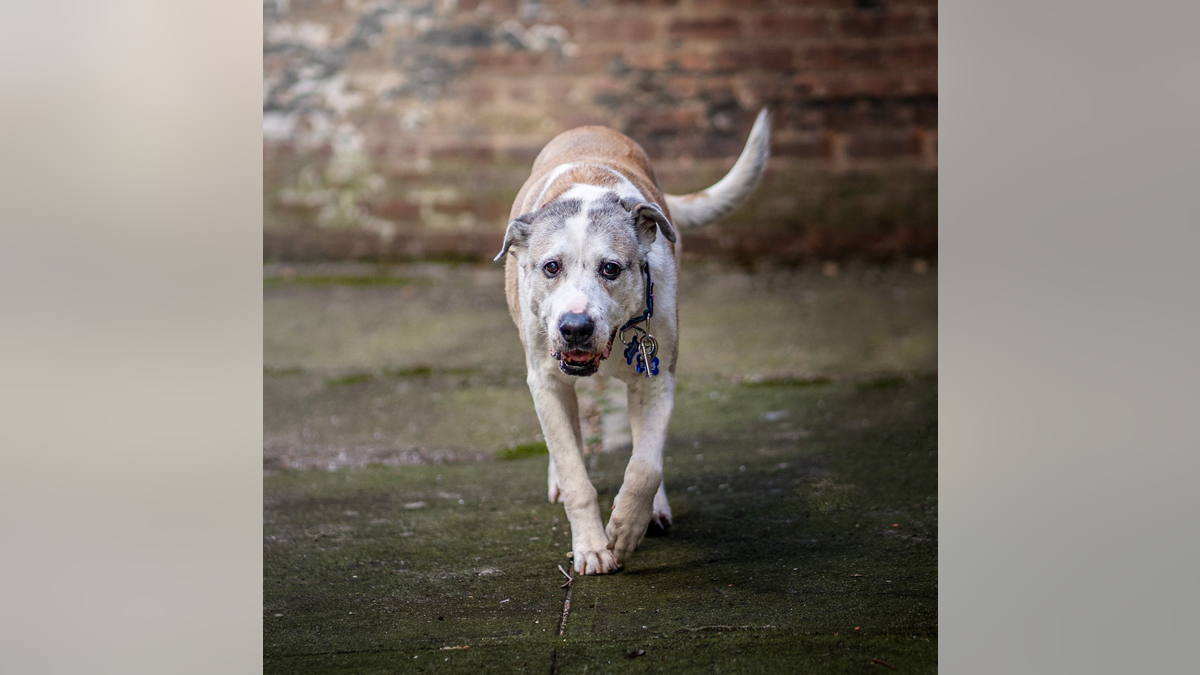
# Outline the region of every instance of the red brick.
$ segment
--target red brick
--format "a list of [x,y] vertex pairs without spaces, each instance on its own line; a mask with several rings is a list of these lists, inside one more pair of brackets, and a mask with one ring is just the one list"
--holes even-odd
[[593,104],[608,108],[616,108],[621,106],[627,98],[627,88],[623,86],[598,86],[593,89],[590,100]]
[[803,49],[797,56],[797,66],[803,68],[811,68],[835,70],[849,68],[879,68],[884,57],[879,47],[868,46],[825,45]]
[[519,164],[531,164],[545,145],[541,143],[533,144],[522,144],[512,145],[505,150],[504,155],[507,159]]
[[887,61],[890,66],[896,68],[936,67],[938,62],[936,41],[893,46],[887,49]]
[[919,125],[927,128],[936,129],[938,125],[938,111],[935,103],[930,105],[920,105],[916,107],[913,121]]
[[508,93],[510,100],[527,101],[533,98],[533,87],[527,83],[519,83],[511,86],[510,85]]
[[845,14],[837,22],[839,33],[846,36],[855,37],[874,37],[911,35],[919,30],[920,22],[918,16],[910,10],[877,12],[860,10]]
[[436,160],[457,160],[490,162],[494,160],[494,152],[491,146],[459,144],[455,144],[433,149],[433,155]]
[[759,99],[773,101],[787,100],[793,97],[793,90],[790,78],[781,76],[777,73],[767,72],[751,72],[740,76],[745,90],[753,93]]
[[573,111],[559,114],[557,118],[564,128],[567,129],[583,126],[614,126],[615,121],[611,115],[592,112],[583,112]]
[[786,71],[792,67],[793,57],[791,49],[787,47],[761,47],[759,48],[729,49],[719,52],[714,58],[714,65],[717,69],[728,70],[742,70],[757,68],[773,71]]
[[613,35],[617,36],[624,41],[636,42],[654,40],[658,39],[659,35],[657,24],[648,18],[642,19],[624,20]]
[[470,54],[476,67],[480,70],[491,70],[502,71],[507,75],[519,75],[544,72],[546,68],[547,54],[528,51],[471,50]]
[[493,86],[485,82],[475,82],[465,87],[464,98],[472,105],[479,105],[489,103],[493,101],[495,97],[495,90]]
[[623,50],[608,50],[585,48],[580,55],[573,59],[576,68],[581,72],[591,74],[596,74],[608,72],[610,65],[614,59],[623,58]]
[[804,38],[825,36],[828,31],[828,21],[824,16],[802,17],[782,17],[769,14],[760,18],[758,25],[760,34],[771,37]]
[[751,67],[753,60],[752,52],[748,49],[726,49],[714,55],[713,62],[714,68],[720,70],[745,70]]
[[693,5],[698,8],[717,7],[728,7],[731,3],[740,8],[748,8],[755,7],[776,10],[791,7],[820,8],[839,8],[854,7],[855,0],[736,0],[736,4],[729,0],[693,0]]
[[539,89],[539,93],[538,100],[556,105],[561,105],[567,98],[574,87],[574,83],[569,81],[559,81],[545,82]]
[[[591,41],[639,42],[657,39],[657,26],[655,22],[644,16],[621,15],[610,17],[590,17],[580,22],[578,28],[574,31],[569,31],[575,39]],[[563,23],[556,19],[556,23]]]
[[401,221],[414,221],[419,219],[420,211],[420,206],[404,200],[390,200],[377,206],[372,209],[375,214],[382,218]]
[[879,98],[899,97],[905,95],[905,79],[903,75],[898,73],[871,73],[861,78],[859,90],[862,94]]
[[800,98],[805,98],[813,95],[817,92],[819,85],[817,78],[810,74],[803,74],[793,76],[790,81],[792,96]]
[[659,71],[666,67],[666,56],[663,51],[656,49],[642,49],[627,51],[624,57],[627,64],[632,68],[638,70],[646,70]]
[[907,88],[910,95],[923,96],[936,96],[938,92],[938,87],[937,72],[926,74],[909,76],[910,83]]
[[772,140],[771,147],[771,156],[776,157],[785,157],[815,159],[828,157],[829,149],[821,139],[814,139],[810,140]]
[[847,149],[849,157],[860,159],[873,158],[891,158],[919,155],[920,148],[914,146],[912,134],[902,134],[882,132],[863,132],[851,135]]
[[458,12],[474,11],[481,5],[485,3],[489,5],[494,13],[503,15],[514,14],[517,10],[517,4],[518,0],[458,0],[457,5]]
[[793,64],[793,53],[791,49],[787,47],[768,47],[757,50],[756,59],[756,65],[765,70],[776,71],[781,71],[791,69]]
[[707,70],[711,65],[709,56],[702,52],[685,50],[672,53],[668,61],[669,64],[686,71]]
[[734,77],[706,77],[697,81],[699,90],[702,95],[707,98],[727,98],[731,100],[735,98],[733,92]]
[[737,157],[741,151],[745,140],[736,136],[707,134],[694,152],[694,157],[702,159],[723,159]]
[[741,33],[741,27],[736,17],[730,16],[719,17],[690,19],[678,19],[672,22],[669,27],[669,37],[680,39],[726,39],[739,37]]
[[696,128],[699,123],[696,114],[692,111],[675,108],[662,108],[635,112],[630,115],[627,121],[627,126],[641,133],[658,133],[684,131]]
[[696,96],[699,88],[695,77],[687,76],[683,77],[673,77],[668,79],[663,87],[669,94],[678,98],[690,98]]

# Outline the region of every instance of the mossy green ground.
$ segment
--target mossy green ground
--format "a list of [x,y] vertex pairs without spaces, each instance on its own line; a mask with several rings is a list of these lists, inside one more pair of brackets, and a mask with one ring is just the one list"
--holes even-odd
[[[558,564],[569,570],[570,533],[561,505],[546,503],[545,455],[496,461],[496,451],[515,445],[526,421],[474,439],[478,446],[453,463],[394,466],[348,463],[333,471],[299,471],[269,467],[264,478],[264,670],[268,672],[852,672],[894,665],[900,673],[937,670],[937,380],[909,351],[901,366],[871,375],[850,367],[827,370],[831,380],[739,378],[698,369],[682,375],[664,471],[676,523],[667,535],[647,539],[621,574],[575,579],[565,632],[558,635],[566,592]],[[458,428],[493,421],[487,401],[522,407],[520,376],[486,370],[385,375],[388,363],[369,364],[372,377],[337,383],[344,369],[272,358],[267,350],[267,409],[278,429],[340,415],[343,421],[319,432],[330,442],[346,426],[371,434],[376,399],[429,397],[482,390],[479,400],[456,402]],[[589,458],[604,511],[611,505],[629,454],[628,449]],[[471,435],[447,426],[427,439],[449,434],[451,450]],[[771,355],[746,354],[749,366],[768,373]],[[861,281],[843,280],[842,297],[853,297]],[[888,345],[911,339],[911,332],[879,340]],[[911,322],[928,335],[929,313]],[[388,414],[403,418],[414,413],[391,408]]]

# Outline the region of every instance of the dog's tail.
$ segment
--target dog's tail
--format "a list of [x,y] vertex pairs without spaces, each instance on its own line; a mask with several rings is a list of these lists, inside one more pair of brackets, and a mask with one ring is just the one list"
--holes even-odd
[[755,188],[763,175],[768,159],[770,129],[768,112],[765,107],[757,117],[743,151],[730,171],[720,181],[705,189],[686,195],[665,194],[665,199],[676,228],[683,229],[699,228],[727,215],[743,202]]

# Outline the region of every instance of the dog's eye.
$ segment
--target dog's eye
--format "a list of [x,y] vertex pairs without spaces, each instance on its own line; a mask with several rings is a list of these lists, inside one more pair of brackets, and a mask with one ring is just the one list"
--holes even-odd
[[557,275],[560,269],[559,262],[551,260],[543,266],[543,270],[547,277],[553,277]]
[[617,263],[608,262],[603,265],[601,269],[601,274],[606,278],[612,280],[617,278],[621,272],[621,268]]

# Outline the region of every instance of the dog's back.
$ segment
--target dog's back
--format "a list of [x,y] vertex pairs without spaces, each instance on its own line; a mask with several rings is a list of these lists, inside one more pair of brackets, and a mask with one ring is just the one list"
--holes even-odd
[[665,209],[665,199],[646,153],[633,139],[612,129],[598,126],[585,126],[566,131],[551,140],[535,160],[530,176],[515,200],[510,218],[542,207],[575,183],[612,187],[623,179],[631,181],[647,200],[657,203]]

